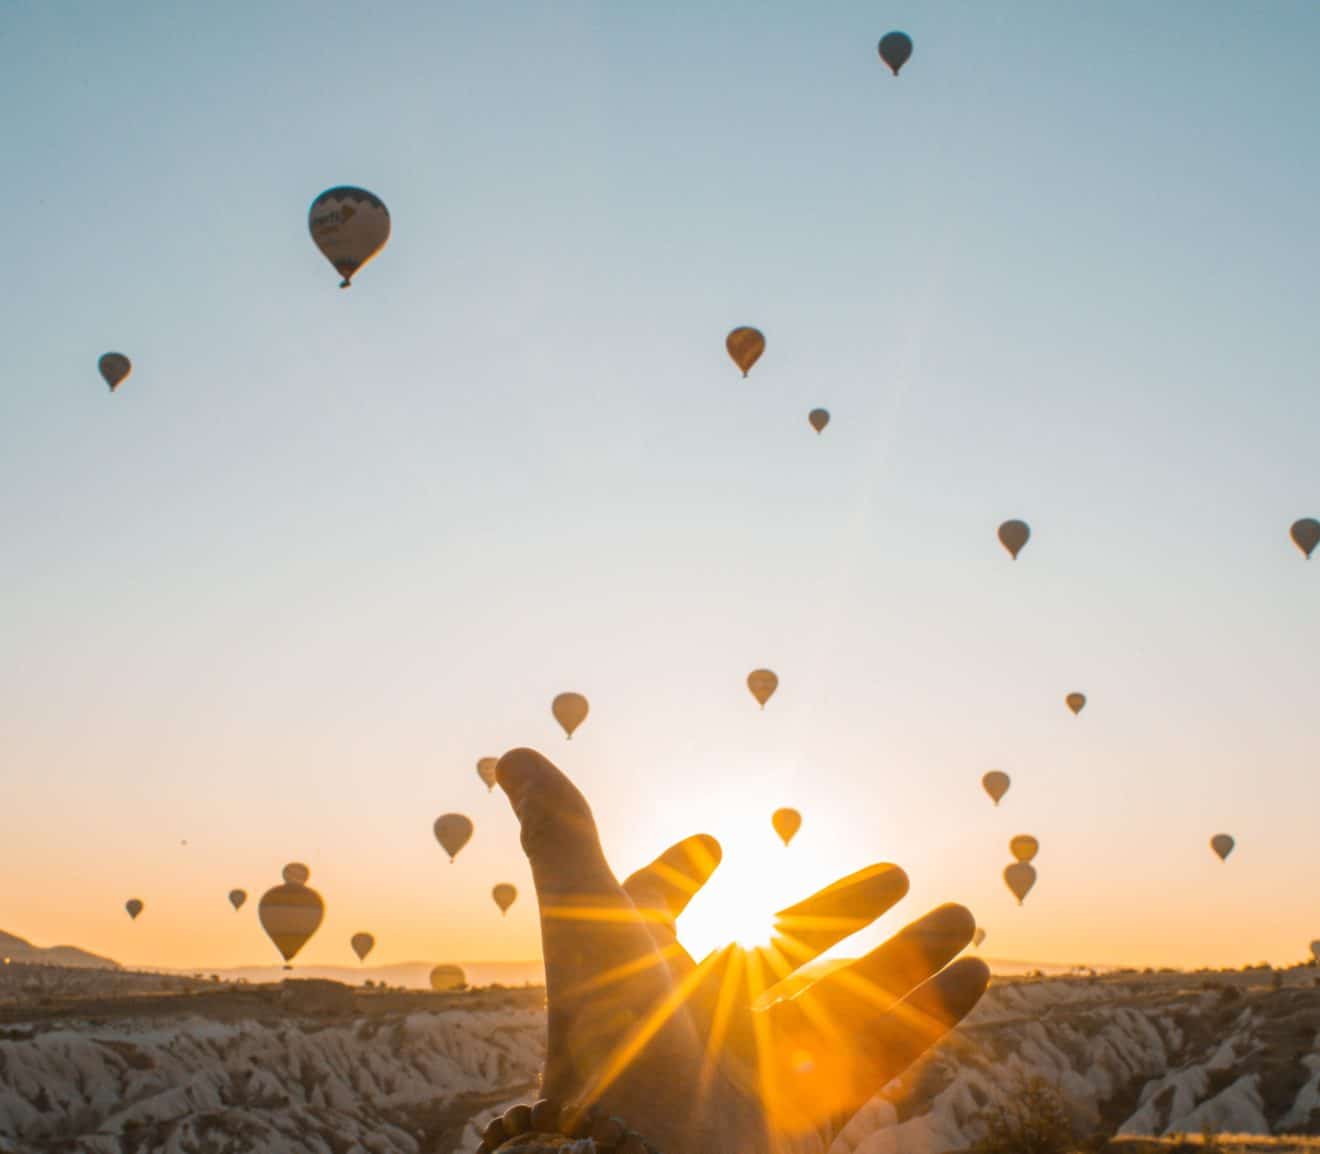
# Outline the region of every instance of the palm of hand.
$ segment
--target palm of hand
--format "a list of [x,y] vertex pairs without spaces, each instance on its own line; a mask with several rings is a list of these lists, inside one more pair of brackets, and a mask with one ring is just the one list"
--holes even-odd
[[941,906],[862,958],[810,983],[790,998],[775,999],[771,986],[889,909],[907,890],[907,877],[894,865],[878,865],[853,874],[780,914],[773,946],[752,953],[732,946],[697,964],[676,940],[673,922],[720,862],[719,844],[705,835],[686,839],[620,884],[605,861],[587,801],[559,770],[531,750],[514,750],[501,759],[497,776],[519,819],[540,905],[547,984],[549,1035],[543,1091],[549,1097],[619,1115],[667,1154],[751,1154],[789,1147],[825,1149],[835,1128],[965,1015],[984,992],[989,973],[978,959],[951,960],[969,943],[975,927],[962,907]]

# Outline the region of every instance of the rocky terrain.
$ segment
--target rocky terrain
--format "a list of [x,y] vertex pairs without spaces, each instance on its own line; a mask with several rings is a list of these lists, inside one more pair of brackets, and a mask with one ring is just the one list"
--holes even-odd
[[[102,989],[52,987],[29,1004],[0,1006],[0,1151],[105,1154],[433,1154],[476,1145],[472,1127],[504,1104],[533,1093],[544,1038],[541,990],[479,991],[450,995],[357,989],[319,980],[260,986],[174,979],[182,988],[161,987],[159,976],[110,972]],[[1139,1147],[1146,1154],[1179,1147],[1176,1136],[1217,1131],[1251,1135],[1320,1134],[1320,970],[1000,979],[969,1022],[945,1046],[875,1098],[838,1138],[836,1154],[931,1154],[968,1148],[982,1133],[988,1112],[1039,1078],[1067,1109],[1079,1146],[1118,1134],[1164,1138]]]

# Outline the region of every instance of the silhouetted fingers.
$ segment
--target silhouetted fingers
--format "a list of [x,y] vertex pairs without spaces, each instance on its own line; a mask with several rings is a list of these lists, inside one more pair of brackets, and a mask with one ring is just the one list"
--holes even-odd
[[716,839],[708,835],[694,835],[672,846],[650,864],[632,874],[623,884],[623,889],[647,920],[671,929],[692,898],[709,879],[722,860],[722,850]]
[[856,872],[777,914],[772,942],[773,946],[787,963],[788,970],[796,969],[839,942],[864,928],[898,902],[908,891],[909,884],[906,874],[896,864],[880,863]]

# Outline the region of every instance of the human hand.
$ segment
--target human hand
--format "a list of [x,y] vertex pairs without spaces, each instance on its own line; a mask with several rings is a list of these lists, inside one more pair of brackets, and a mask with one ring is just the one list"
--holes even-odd
[[866,926],[904,896],[909,882],[898,866],[882,864],[859,871],[778,914],[772,946],[751,952],[732,945],[697,964],[676,940],[675,919],[720,863],[720,846],[705,834],[686,839],[620,884],[605,860],[588,803],[566,776],[536,751],[517,748],[501,757],[496,775],[520,822],[522,843],[531,865],[540,908],[548,1003],[548,1046],[542,1093],[549,1098],[619,1116],[665,1154],[763,1154],[784,1150],[823,1151],[844,1121],[970,1011],[987,987],[988,969],[977,959],[952,960],[971,941],[975,922],[963,906],[940,906],[865,956],[812,982],[793,996],[776,998],[771,986],[835,944]]

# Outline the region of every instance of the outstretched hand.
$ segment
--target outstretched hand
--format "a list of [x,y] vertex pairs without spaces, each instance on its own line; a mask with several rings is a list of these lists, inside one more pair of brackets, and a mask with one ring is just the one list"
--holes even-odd
[[676,939],[675,920],[720,862],[720,846],[708,835],[687,838],[620,884],[605,861],[589,805],[565,775],[537,752],[518,748],[501,757],[496,774],[518,817],[538,896],[546,971],[549,1035],[543,1094],[557,1100],[620,1116],[665,1154],[763,1154],[786,1149],[824,1151],[842,1122],[965,1016],[986,989],[989,971],[979,959],[953,960],[970,942],[975,924],[966,908],[947,904],[926,915],[862,958],[826,974],[789,998],[776,998],[770,987],[839,941],[866,926],[906,895],[907,875],[886,863],[859,871],[778,914],[773,945],[750,952],[733,945],[696,964]]

